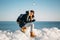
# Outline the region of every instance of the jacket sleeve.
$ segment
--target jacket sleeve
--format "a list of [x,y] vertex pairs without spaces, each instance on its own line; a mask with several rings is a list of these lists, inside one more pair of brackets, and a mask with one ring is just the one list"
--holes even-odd
[[34,22],[36,20],[34,19],[31,21]]

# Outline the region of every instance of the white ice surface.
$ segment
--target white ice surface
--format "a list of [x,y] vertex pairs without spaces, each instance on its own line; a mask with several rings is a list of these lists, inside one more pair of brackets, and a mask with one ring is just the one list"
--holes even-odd
[[56,28],[49,28],[51,29],[47,28],[39,29],[34,29],[34,31],[36,35],[36,37],[35,38],[31,38],[29,35],[29,27],[26,32],[27,33],[23,33],[19,30],[17,30],[14,32],[4,31],[0,30],[0,40],[60,40],[60,29]]

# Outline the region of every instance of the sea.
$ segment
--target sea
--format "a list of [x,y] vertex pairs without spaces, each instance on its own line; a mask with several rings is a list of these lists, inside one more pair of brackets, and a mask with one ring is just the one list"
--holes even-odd
[[19,25],[16,21],[0,21],[0,40],[60,40],[60,21],[39,21],[33,22],[34,26],[34,31],[33,31],[36,36],[37,37],[32,37],[34,38],[30,37],[30,30],[29,32],[30,28],[27,28],[26,32],[25,33],[21,32]]
[[[35,21],[37,22],[32,22],[34,23],[34,27],[38,29],[45,28],[51,28],[55,27],[59,29],[60,29],[60,21]],[[20,29],[20,28],[16,21],[0,21],[0,30],[8,30],[6,31],[10,30],[8,31],[14,31]]]

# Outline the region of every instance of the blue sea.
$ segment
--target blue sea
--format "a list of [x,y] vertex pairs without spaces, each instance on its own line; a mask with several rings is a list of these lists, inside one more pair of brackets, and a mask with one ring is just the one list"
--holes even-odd
[[[34,21],[35,28],[39,29],[44,28],[51,28],[55,27],[59,29],[60,29],[60,21],[36,21],[35,23]],[[0,21],[0,30],[4,30],[11,31],[19,30],[20,28],[18,24],[17,25],[16,21]]]

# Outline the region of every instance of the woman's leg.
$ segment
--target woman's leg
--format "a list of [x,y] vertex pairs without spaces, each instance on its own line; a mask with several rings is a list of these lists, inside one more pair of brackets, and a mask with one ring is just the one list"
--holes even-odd
[[34,28],[34,24],[32,23],[29,23],[25,24],[22,28],[21,26],[21,31],[25,33],[28,26],[29,28],[30,26],[30,32],[32,32]]
[[30,35],[31,37],[35,37],[36,36],[34,32],[34,24],[33,23],[29,24],[31,25]]
[[26,27],[30,27],[30,35],[31,37],[35,37],[34,28],[34,24],[32,23],[28,23],[22,28],[24,33],[26,31]]
[[34,24],[32,23],[30,23],[31,28],[30,26],[30,32],[33,32],[34,28]]
[[19,24],[20,28],[23,33],[25,33],[26,29],[26,27],[22,25],[25,25],[23,24]]

